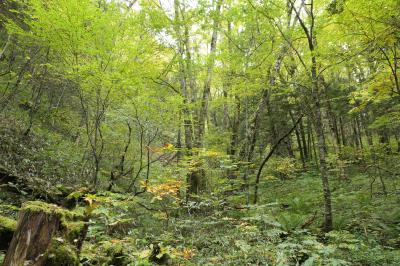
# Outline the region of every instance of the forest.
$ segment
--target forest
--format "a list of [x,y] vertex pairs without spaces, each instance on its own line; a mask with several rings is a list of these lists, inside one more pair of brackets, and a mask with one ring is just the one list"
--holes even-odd
[[400,0],[0,0],[0,264],[4,266],[77,266],[112,265],[116,266],[185,265],[306,265],[352,265],[367,266],[400,265]]

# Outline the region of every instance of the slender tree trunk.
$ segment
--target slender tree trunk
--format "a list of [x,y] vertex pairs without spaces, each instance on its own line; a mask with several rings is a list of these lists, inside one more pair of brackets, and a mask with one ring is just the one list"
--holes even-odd
[[362,123],[367,140],[368,146],[371,147],[373,146],[373,139],[372,132],[368,127],[369,120],[367,112],[363,112],[361,117]]
[[[179,0],[174,0],[175,18],[175,32],[177,36],[177,41],[179,56],[179,78],[180,90],[183,97],[183,106],[182,110],[183,118],[184,138],[186,153],[188,156],[192,156],[192,150],[193,146],[192,137],[192,124],[190,110],[188,106],[190,102],[190,98],[189,93],[187,88],[186,75],[185,65],[184,60],[185,51],[184,50],[184,42],[183,37],[181,31],[181,16],[180,11],[181,9]],[[196,174],[192,171],[188,173],[187,178],[188,189],[187,194],[187,199],[190,194],[197,193],[198,189],[198,179]],[[194,164],[193,160],[190,164]]]
[[358,134],[356,123],[355,117],[352,122],[353,132],[353,138],[356,148],[360,148],[360,146]]
[[379,137],[380,145],[381,143],[384,147],[384,148],[388,154],[391,153],[390,140],[389,134],[387,129],[382,129],[377,133],[379,133]]
[[[211,92],[211,85],[215,59],[215,54],[216,50],[219,26],[220,15],[222,3],[222,0],[217,0],[216,4],[214,17],[213,30],[210,47],[210,53],[207,65],[207,72],[205,81],[204,85],[203,94],[201,100],[201,106],[198,115],[195,127],[197,129],[196,133],[195,144],[194,142],[196,148],[204,148],[204,138],[209,109],[209,103]],[[191,184],[189,187],[189,194],[197,194],[205,189],[206,186],[205,171],[201,161],[192,161],[192,168],[197,169],[190,173]]]
[[[304,151],[302,145],[300,134],[300,131],[297,126],[295,129],[295,133],[297,142],[298,148],[300,154],[300,158],[302,163],[302,167],[304,171],[306,168],[306,162],[304,154]],[[293,123],[295,123],[295,119],[293,115],[292,111],[289,111],[289,113]],[[301,121],[300,119],[299,124]]]
[[309,149],[306,140],[305,132],[304,127],[303,120],[302,118],[299,124],[299,128],[302,144],[304,157],[305,161],[308,161],[309,159]]
[[[338,159],[337,162],[337,166],[339,170],[339,178],[343,180],[347,180],[347,176],[345,172],[344,160],[343,159],[342,148],[338,125],[336,116],[334,112],[331,104],[329,100],[327,99],[326,98],[329,122],[334,141],[333,144],[334,148],[334,152],[336,153]],[[329,86],[325,81],[326,80],[322,79],[324,87],[325,97],[327,94]]]
[[323,108],[321,102],[321,94],[324,91],[320,89],[319,82],[318,67],[316,54],[315,52],[317,43],[314,29],[315,25],[314,2],[313,0],[310,1],[307,13],[309,17],[310,26],[307,27],[299,12],[291,0],[289,2],[294,11],[307,39],[309,48],[311,55],[311,79],[312,83],[311,90],[311,96],[314,103],[313,110],[314,120],[319,152],[319,168],[322,182],[324,199],[324,219],[323,230],[327,232],[331,231],[333,227],[333,223],[331,199],[331,193],[329,184],[327,164],[326,165],[327,149],[324,130],[324,121],[322,115]]
[[226,84],[225,83],[224,88],[223,95],[225,102],[223,106],[223,129],[229,129],[229,108],[227,102],[228,98],[228,94],[227,89],[228,85]]
[[358,140],[360,145],[360,148],[363,149],[363,145],[362,136],[361,126],[360,123],[361,123],[357,115],[355,119],[355,120],[357,131]]
[[316,167],[320,168],[319,167],[319,158],[316,147],[316,143],[314,135],[314,131],[313,128],[310,127],[310,137],[313,153],[314,160]]
[[[231,137],[230,144],[228,150],[228,154],[231,160],[233,161],[237,159],[238,143],[239,139],[240,119],[241,110],[240,99],[237,97],[235,97],[236,105],[235,112],[232,120],[231,127]],[[236,170],[238,169],[231,169],[227,171],[227,176],[232,179],[237,177],[237,173]]]
[[[176,147],[177,149],[176,162],[179,163],[181,159],[182,155],[182,145],[181,128],[181,124],[180,124],[178,129],[177,136]],[[181,118],[179,120],[181,123]]]
[[[240,153],[241,159],[250,162],[253,156],[255,146],[257,138],[259,127],[260,117],[263,113],[269,101],[270,93],[270,89],[264,89],[262,93],[261,99],[260,99],[256,109],[250,121],[250,124],[246,131],[246,139]],[[276,83],[276,76],[279,72],[284,58],[286,54],[286,47],[283,47],[277,59],[270,77],[269,84],[270,88],[274,87]]]
[[241,159],[248,162],[250,161],[253,155],[256,140],[259,127],[259,118],[261,114],[264,110],[269,94],[267,90],[263,90],[263,94],[251,119],[249,125],[246,129],[246,134],[245,141],[241,149],[240,154]]
[[211,85],[214,66],[218,34],[221,8],[222,4],[222,0],[216,0],[215,14],[214,15],[213,30],[210,47],[210,52],[208,61],[207,66],[207,72],[206,79],[204,85],[203,93],[201,103],[201,107],[199,115],[198,127],[196,143],[196,147],[200,148],[204,147],[204,137],[209,106],[209,101],[211,90]]
[[[326,162],[327,150],[325,141],[324,130],[324,124],[322,118],[321,106],[319,100],[318,96],[316,95],[318,92],[314,90],[313,97],[316,103],[315,116],[315,123],[319,153],[319,165],[322,182],[323,187],[324,201],[324,231],[328,232],[332,230],[333,223],[331,201],[331,194],[329,184],[327,166]],[[314,84],[316,90],[319,88]]]
[[310,160],[312,160],[315,154],[314,142],[311,125],[310,119],[308,116],[307,121],[307,148],[309,152]]
[[342,118],[341,116],[339,117],[340,129],[341,135],[342,145],[345,146],[347,145],[346,132],[345,134],[344,123]]
[[240,120],[241,109],[240,100],[238,97],[235,97],[236,105],[235,113],[233,119],[232,118],[231,135],[231,140],[229,149],[228,154],[232,156],[232,157],[236,155],[237,155],[238,141],[239,136]]
[[396,140],[397,144],[397,152],[400,153],[400,134],[399,133],[395,133],[394,136]]

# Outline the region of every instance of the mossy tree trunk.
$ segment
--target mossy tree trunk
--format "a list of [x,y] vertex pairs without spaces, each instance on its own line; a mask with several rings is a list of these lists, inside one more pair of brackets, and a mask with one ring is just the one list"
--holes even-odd
[[44,254],[50,245],[53,235],[58,229],[60,222],[61,215],[55,211],[52,211],[53,205],[46,206],[42,206],[43,209],[23,208],[20,213],[18,223],[3,264],[3,266],[41,265],[44,258]]

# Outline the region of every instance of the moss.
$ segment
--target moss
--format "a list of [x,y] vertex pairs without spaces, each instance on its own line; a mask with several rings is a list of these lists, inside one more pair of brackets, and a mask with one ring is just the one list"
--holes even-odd
[[4,260],[5,256],[5,253],[0,252],[0,264],[2,264]]
[[64,229],[65,235],[68,241],[72,242],[75,240],[73,239],[78,239],[85,226],[86,222],[82,221],[64,221],[63,225]]
[[79,265],[79,260],[74,250],[69,244],[53,242],[51,246],[47,252],[46,252],[44,261],[43,266],[72,266]]
[[39,212],[44,212],[50,214],[55,214],[59,216],[62,224],[66,223],[67,220],[80,219],[84,218],[83,217],[81,213],[75,211],[71,211],[53,204],[46,203],[41,201],[28,201],[23,204],[23,205],[21,209],[23,211],[34,212],[32,213]]
[[1,216],[0,217],[0,230],[2,229],[6,229],[11,231],[15,231],[17,225],[17,221],[16,221],[13,219],[7,217]]
[[8,247],[12,239],[13,235],[13,234],[16,229],[17,222],[14,220],[7,217],[1,216],[0,217],[0,250],[7,250]]
[[58,206],[53,204],[49,204],[44,202],[38,201],[31,201],[23,203],[21,210],[31,212],[44,212],[50,214],[56,215],[60,217],[60,228],[62,231],[64,236],[68,242],[73,243],[75,239],[78,239],[86,223],[86,222],[81,220],[84,218],[84,209],[80,208],[76,208],[75,210],[69,210]]
[[63,216],[64,212],[66,211],[56,205],[47,203],[40,201],[29,201],[24,203],[21,209],[22,211],[26,211],[34,213],[38,212],[42,213],[43,212],[50,214],[58,214],[61,216]]

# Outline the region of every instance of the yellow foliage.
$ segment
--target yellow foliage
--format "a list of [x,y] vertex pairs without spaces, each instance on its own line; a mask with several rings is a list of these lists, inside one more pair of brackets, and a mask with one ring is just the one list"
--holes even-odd
[[212,157],[217,157],[221,155],[219,152],[210,150],[205,152],[205,156]]
[[188,260],[192,258],[195,255],[194,250],[186,248],[184,248],[182,252],[182,256],[186,259]]
[[264,178],[267,180],[276,180],[278,179],[274,176],[272,175],[268,175]]
[[179,191],[183,184],[183,182],[181,181],[171,181],[157,185],[152,185],[152,186],[147,184],[147,191],[153,194],[155,199],[161,200],[164,198],[169,197],[173,197],[177,198],[179,194]]
[[172,151],[174,149],[174,145],[170,143],[168,143],[164,145],[163,149],[168,151]]

